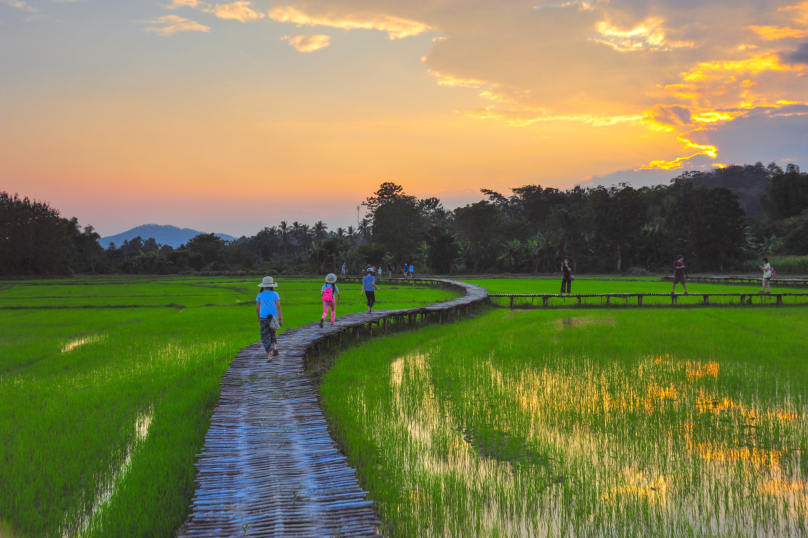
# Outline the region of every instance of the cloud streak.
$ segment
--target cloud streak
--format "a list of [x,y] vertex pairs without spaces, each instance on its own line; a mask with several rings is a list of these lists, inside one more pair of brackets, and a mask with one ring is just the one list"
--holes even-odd
[[151,25],[144,28],[145,32],[155,33],[155,34],[166,37],[182,32],[210,32],[210,28],[194,21],[174,15],[158,17],[147,21],[138,21],[139,23]]
[[330,45],[330,36],[326,35],[288,35],[281,38],[300,52],[305,53],[309,53],[326,48]]
[[390,40],[399,39],[418,35],[433,28],[425,24],[417,21],[381,14],[367,14],[347,15],[343,17],[338,17],[330,14],[319,16],[310,15],[292,6],[279,6],[269,10],[269,18],[277,22],[296,24],[298,27],[307,26],[323,26],[347,30],[364,29],[375,30],[386,32]]

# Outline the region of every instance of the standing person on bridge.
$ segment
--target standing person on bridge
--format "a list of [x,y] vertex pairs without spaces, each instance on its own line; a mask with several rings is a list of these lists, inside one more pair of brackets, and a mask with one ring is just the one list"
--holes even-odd
[[342,265],[341,272],[341,276],[346,276],[346,262],[344,261]]
[[562,296],[566,291],[567,295],[571,294],[571,283],[574,278],[571,273],[571,269],[568,262],[568,259],[564,259],[561,268],[563,275],[561,287],[561,292]]
[[375,285],[374,269],[370,266],[367,270],[367,274],[363,280],[363,286],[360,295],[365,294],[367,298],[367,313],[371,313],[373,305],[375,304],[375,290],[381,290]]
[[256,311],[260,326],[261,339],[266,352],[267,352],[267,361],[272,362],[272,357],[280,355],[277,349],[277,337],[276,332],[279,327],[283,325],[283,319],[280,302],[279,294],[271,289],[277,287],[277,284],[272,277],[267,276],[263,278],[262,283],[258,285],[262,290],[258,295],[256,299]]
[[676,285],[681,282],[684,289],[684,293],[688,294],[686,283],[686,268],[684,264],[684,259],[683,255],[679,255],[673,265],[674,270],[673,287],[671,294],[675,294]]
[[768,258],[763,258],[764,265],[759,267],[763,272],[762,289],[759,293],[761,294],[766,293],[770,294],[770,280],[773,275],[773,271],[772,267],[769,262]]
[[340,301],[340,293],[338,287],[336,286],[337,276],[331,272],[325,279],[326,283],[321,289],[321,296],[323,303],[323,312],[322,317],[319,323],[319,327],[323,329],[323,324],[328,315],[330,308],[331,314],[331,326],[334,326],[336,318],[336,307]]
[[389,260],[387,264],[388,278],[391,279],[392,279],[393,267],[391,260],[390,262]]
[[409,267],[409,275],[411,279],[414,279],[414,265],[410,264]]

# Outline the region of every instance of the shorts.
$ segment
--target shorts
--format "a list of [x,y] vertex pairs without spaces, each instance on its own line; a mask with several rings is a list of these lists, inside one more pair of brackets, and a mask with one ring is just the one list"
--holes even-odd
[[267,318],[260,318],[260,328],[261,340],[265,350],[268,354],[272,349],[272,343],[277,344],[277,338],[276,331],[270,328],[270,322],[272,318],[272,314]]
[[686,284],[686,277],[684,276],[674,276],[673,284],[674,286],[679,283],[684,284],[682,285]]

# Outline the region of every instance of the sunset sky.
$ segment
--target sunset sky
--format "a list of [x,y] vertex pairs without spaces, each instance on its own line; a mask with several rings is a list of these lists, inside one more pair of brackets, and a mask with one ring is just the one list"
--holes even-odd
[[808,2],[753,0],[598,0],[571,2],[500,0],[349,0],[204,2],[200,0],[0,0],[0,190],[44,200],[108,236],[148,222],[248,236],[281,220],[326,221],[332,229],[356,223],[356,206],[384,181],[400,182],[411,195],[440,197],[449,209],[481,199],[480,187],[503,191],[529,183],[557,187],[628,182],[635,186],[665,182],[687,169],[760,162],[808,164]]

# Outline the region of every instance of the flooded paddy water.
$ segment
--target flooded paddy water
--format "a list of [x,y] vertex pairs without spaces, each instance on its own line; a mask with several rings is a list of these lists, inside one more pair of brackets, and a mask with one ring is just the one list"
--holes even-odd
[[[808,536],[808,465],[804,458],[808,436],[808,386],[805,375],[806,343],[795,331],[805,328],[805,320],[794,313],[770,323],[742,313],[718,320],[702,315],[650,317],[642,312],[568,314],[534,312],[517,315],[498,310],[476,320],[420,336],[395,337],[400,340],[349,353],[342,367],[359,369],[350,374],[343,403],[349,410],[333,412],[337,430],[376,501],[391,536]],[[328,410],[344,375],[336,370],[323,388]],[[779,326],[777,335],[765,332]]]

